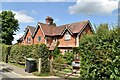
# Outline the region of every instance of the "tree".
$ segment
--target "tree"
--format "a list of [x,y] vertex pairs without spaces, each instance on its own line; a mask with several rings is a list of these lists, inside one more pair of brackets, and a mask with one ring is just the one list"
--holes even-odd
[[114,28],[110,30],[109,29],[107,24],[101,24],[96,31],[96,33],[91,36],[88,35],[83,37],[82,42],[81,40],[79,48],[80,52],[80,59],[81,63],[80,64],[80,72],[81,78],[83,78],[82,80],[90,79],[99,80],[108,80],[112,78],[112,79],[116,80],[120,80],[120,63],[119,65],[120,59],[120,34],[119,30],[120,28],[116,28],[116,26],[114,26]]
[[15,13],[14,15],[12,11],[2,11],[0,14],[0,19],[1,17],[0,22],[1,27],[0,31],[1,29],[0,36],[1,36],[0,39],[1,42],[8,45],[11,45],[14,38],[13,35],[16,35],[13,33],[19,30],[19,26],[18,21],[19,20],[15,19]]

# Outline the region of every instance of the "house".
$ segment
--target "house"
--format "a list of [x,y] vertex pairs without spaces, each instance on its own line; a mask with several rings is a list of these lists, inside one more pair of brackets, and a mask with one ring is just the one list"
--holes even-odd
[[19,45],[23,44],[28,45],[34,44],[33,41],[33,36],[32,35],[34,31],[36,28],[31,26],[27,26],[25,30],[25,34],[20,38],[17,40]]
[[69,50],[71,51],[73,47],[78,47],[79,45],[80,40],[82,36],[82,34],[92,34],[93,32],[93,30],[91,24],[89,20],[86,20],[81,22],[77,22],[69,24],[62,25],[58,26],[57,27],[55,23],[52,22],[54,21],[53,18],[48,16],[46,19],[46,23],[44,23],[38,22],[36,28],[34,27],[28,26],[26,29],[25,33],[22,38],[21,37],[18,41],[19,44],[29,45],[34,44],[39,44],[43,43],[46,44],[49,49],[50,50],[54,50],[56,46],[59,48],[62,53],[63,53]]

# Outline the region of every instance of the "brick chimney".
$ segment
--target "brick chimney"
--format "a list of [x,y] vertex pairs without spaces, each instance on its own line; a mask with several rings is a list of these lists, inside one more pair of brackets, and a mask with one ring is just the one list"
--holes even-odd
[[46,24],[51,25],[52,25],[54,20],[53,19],[52,17],[48,16],[46,18]]

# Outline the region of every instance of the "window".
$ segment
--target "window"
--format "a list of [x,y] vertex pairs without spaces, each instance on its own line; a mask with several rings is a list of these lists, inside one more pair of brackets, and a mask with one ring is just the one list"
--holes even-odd
[[27,38],[27,43],[29,44],[31,42],[31,38]]
[[67,52],[67,50],[63,51],[66,52]]
[[41,41],[41,36],[38,36],[37,39],[38,42]]
[[70,40],[71,38],[71,36],[68,31],[67,33],[66,31],[65,36],[65,40]]

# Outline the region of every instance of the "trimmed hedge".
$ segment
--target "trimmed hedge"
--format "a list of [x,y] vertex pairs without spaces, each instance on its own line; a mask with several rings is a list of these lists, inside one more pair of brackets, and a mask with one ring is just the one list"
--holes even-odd
[[[111,78],[116,80],[120,80],[120,32],[119,28],[116,28],[116,29],[109,31],[111,30],[102,30],[100,34],[100,32],[95,34],[96,35],[86,36],[85,35],[84,39],[82,39],[79,49],[80,51],[80,58],[81,64],[80,73],[82,80],[90,79],[91,80],[91,79],[96,80],[110,80]],[[105,32],[102,32],[103,31]]]
[[10,53],[9,56],[9,62],[14,63],[18,63],[16,64],[21,63],[25,63],[25,59],[28,58],[33,58],[37,61],[36,62],[38,66],[38,59],[41,58],[42,60],[42,64],[41,68],[42,66],[41,73],[48,73],[50,71],[49,68],[49,64],[48,59],[49,55],[49,51],[45,44],[39,44],[35,45],[12,45],[11,50],[8,51],[8,48],[5,44],[2,49],[3,50],[3,54],[2,57],[4,58],[3,61],[6,61],[4,60],[6,58],[6,54]]
[[7,64],[8,60],[8,56],[10,55],[10,52],[11,46],[9,45],[2,44],[2,54],[1,52],[2,56],[2,61],[6,62]]

